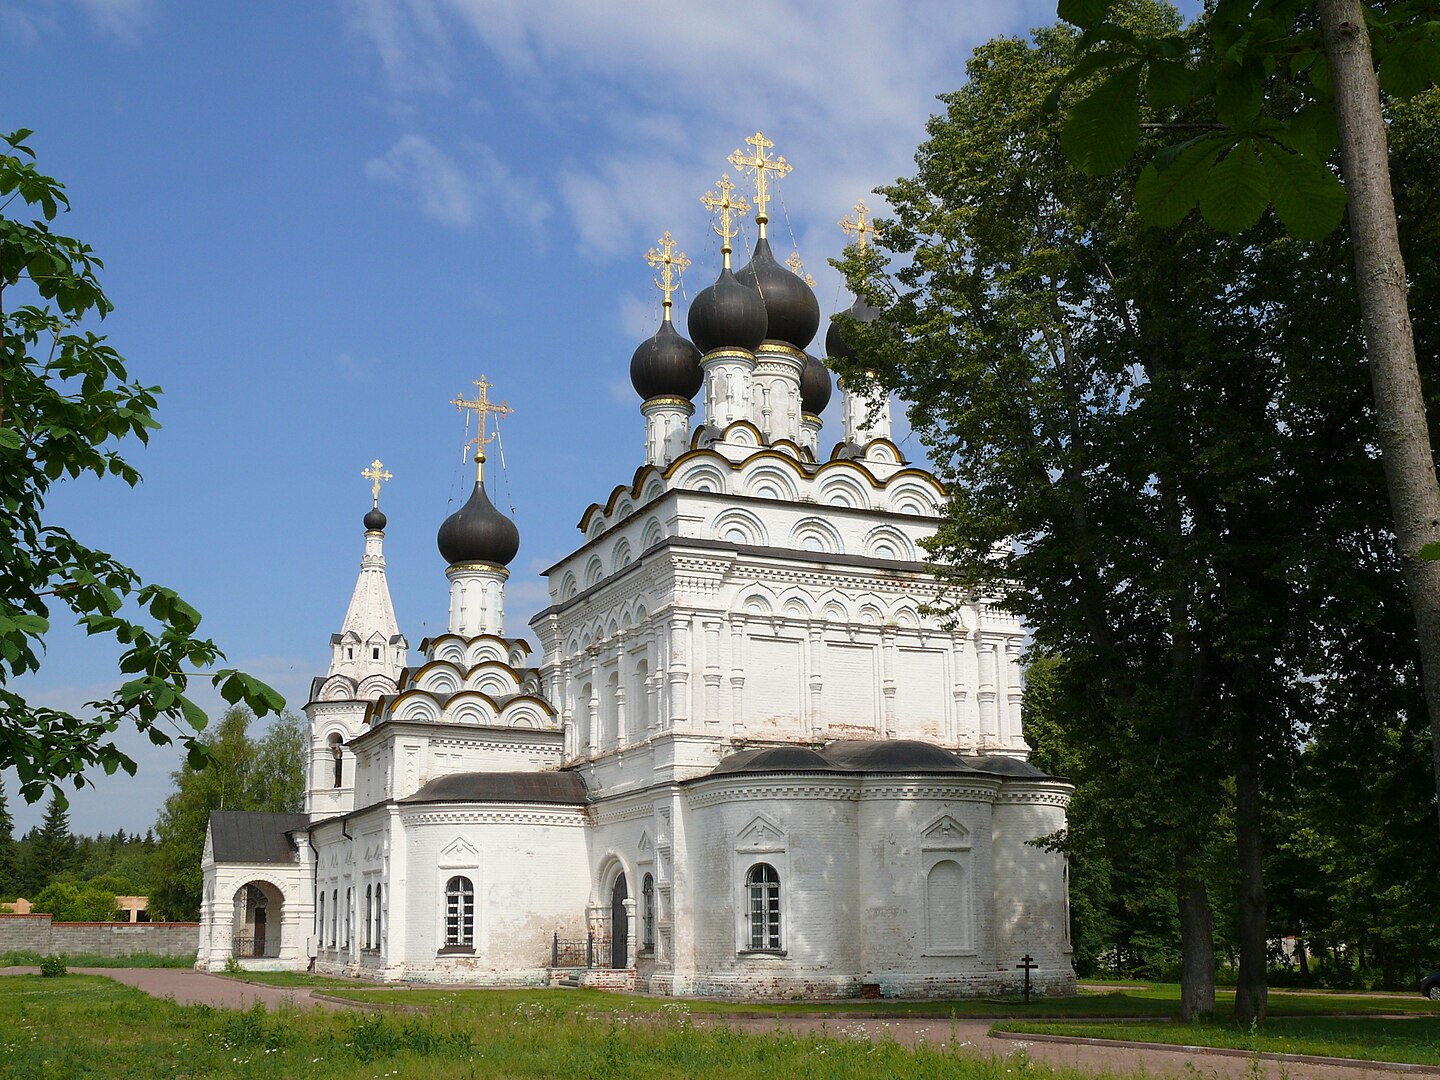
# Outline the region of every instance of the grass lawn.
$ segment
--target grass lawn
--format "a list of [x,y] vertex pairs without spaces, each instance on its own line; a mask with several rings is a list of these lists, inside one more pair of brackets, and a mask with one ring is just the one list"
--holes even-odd
[[1249,1051],[1302,1054],[1433,1065],[1440,1065],[1440,1017],[1376,1018],[1308,1017],[1271,1018],[1258,1032],[1238,1026],[1233,1020],[1214,1020],[1185,1024],[1131,1023],[1127,1024],[1006,1022],[995,1025],[998,1030],[1201,1046],[1227,1047]]
[[103,1077],[230,1077],[318,1080],[325,1078],[531,1078],[580,1077],[679,1080],[733,1080],[738,1075],[783,1076],[790,1080],[868,1076],[964,1080],[1084,1080],[1091,1075],[1037,1066],[1022,1055],[1005,1059],[982,1058],[962,1047],[905,1049],[894,1043],[778,1034],[744,1034],[721,1027],[695,1028],[674,1002],[662,1022],[570,1011],[555,1006],[564,995],[551,994],[540,1004],[493,996],[487,1008],[405,1014],[251,1009],[244,1012],[175,1005],[97,976],[16,976],[0,978],[0,1076],[39,1080]]
[[[1169,1018],[1178,1010],[1179,986],[1166,983],[1145,989],[1129,988],[1103,992],[1085,992],[1070,998],[1036,998],[1028,1007],[1014,999],[965,999],[949,1001],[817,1000],[761,1003],[683,999],[692,1014],[761,1014],[829,1013],[890,1017],[932,1017],[1097,1018],[1144,1017]],[[372,1003],[484,1010],[494,1005],[543,1004],[566,1010],[637,1014],[661,1010],[677,999],[589,990],[491,990],[426,987],[389,987],[289,973],[247,973],[245,977],[278,985],[312,985],[349,1000]],[[1344,1013],[1367,1014],[1403,1012],[1440,1017],[1440,1005],[1414,995],[1385,999],[1357,996],[1300,994],[1272,990],[1270,1007],[1273,1016],[1302,1016]],[[1233,991],[1219,990],[1216,1000],[1222,1010],[1233,1007]]]
[[[108,956],[81,954],[68,955],[60,954],[68,967],[133,968],[193,968],[196,958],[194,953],[181,957],[163,957],[148,953],[135,953],[122,956]],[[39,966],[42,954],[26,951],[0,952],[0,968],[15,966]]]

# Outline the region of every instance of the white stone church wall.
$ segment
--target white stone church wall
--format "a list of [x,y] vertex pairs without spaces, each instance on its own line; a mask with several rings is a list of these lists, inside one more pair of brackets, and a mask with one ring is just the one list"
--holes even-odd
[[[401,812],[406,839],[406,877],[393,895],[403,897],[404,911],[390,916],[405,918],[404,955],[390,957],[391,965],[402,965],[404,978],[433,982],[464,982],[503,985],[542,985],[547,981],[553,934],[576,939],[584,936],[584,915],[591,889],[583,810],[522,805],[467,804],[450,808],[410,807]],[[470,878],[476,890],[475,955],[439,955],[444,943],[445,884],[459,874]]]
[[1007,782],[997,799],[994,818],[996,942],[996,967],[1005,974],[1005,986],[1015,989],[1023,976],[1016,966],[1028,952],[1039,967],[1032,975],[1032,984],[1052,993],[1075,993],[1075,983],[1069,938],[1068,882],[1065,856],[1030,843],[1064,829],[1069,786],[1055,781]]

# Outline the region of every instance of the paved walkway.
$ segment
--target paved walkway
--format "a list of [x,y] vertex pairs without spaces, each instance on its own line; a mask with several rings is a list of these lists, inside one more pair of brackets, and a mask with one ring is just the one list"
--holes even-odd
[[[1033,1062],[1090,1071],[1208,1080],[1394,1080],[1402,1074],[1361,1064],[1330,1065],[1307,1062],[1263,1060],[1196,1051],[1020,1041],[990,1037],[990,1020],[860,1019],[818,1015],[791,1015],[761,1018],[692,1013],[691,1021],[698,1026],[724,1024],[749,1032],[825,1033],[838,1037],[892,1039],[908,1047],[923,1041],[938,1048],[955,1044],[986,1056],[1005,1057],[1024,1051]],[[181,1004],[204,1004],[224,1008],[247,1008],[260,1001],[270,1008],[285,1006],[343,1009],[351,1006],[317,997],[315,988],[283,988],[254,984],[188,969],[161,968],[137,969],[75,968],[76,973],[105,976],[158,997],[171,997]],[[38,967],[0,968],[0,975],[37,974]],[[661,1021],[652,1014],[640,1014],[636,1019]],[[1433,1076],[1437,1070],[1418,1070]]]
[[[245,1009],[261,1001],[268,1008],[285,1007],[343,1009],[347,1006],[315,998],[313,989],[304,987],[284,988],[244,982],[190,969],[170,968],[70,968],[73,973],[108,977],[157,997],[170,997],[180,1004],[205,1004],[221,1008]],[[39,974],[38,967],[0,968],[0,975]]]

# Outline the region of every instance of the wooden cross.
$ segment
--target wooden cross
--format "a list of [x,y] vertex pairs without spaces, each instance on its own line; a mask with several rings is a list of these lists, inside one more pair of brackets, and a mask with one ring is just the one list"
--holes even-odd
[[792,166],[782,157],[767,157],[765,152],[775,144],[766,138],[758,131],[744,141],[755,148],[747,158],[738,148],[727,159],[739,169],[753,174],[756,186],[756,221],[761,227],[761,236],[765,236],[763,227],[768,220],[767,208],[769,197],[769,173],[774,173],[776,182],[792,171]]
[[1022,957],[1022,963],[1015,965],[1019,969],[1024,969],[1024,987],[1023,991],[1024,1003],[1029,1006],[1031,991],[1031,971],[1038,967],[1033,956],[1028,953]]
[[483,466],[486,459],[484,448],[496,436],[486,434],[488,415],[495,414],[499,417],[512,414],[514,410],[504,401],[497,404],[489,403],[488,392],[492,387],[483,373],[481,379],[472,382],[477,389],[477,397],[473,400],[467,400],[461,395],[450,402],[461,410],[473,410],[478,414],[479,435],[465,445],[476,445],[477,483],[483,481]]
[[393,478],[393,474],[384,468],[382,463],[377,457],[368,468],[361,472],[362,477],[373,481],[372,489],[373,507],[378,509],[378,499],[382,482],[388,481]]
[[877,231],[874,225],[867,220],[868,210],[862,199],[855,204],[856,217],[853,219],[848,217],[844,218],[838,223],[842,230],[848,234],[855,234],[855,243],[862,252],[868,247],[868,238]]
[[718,214],[720,219],[719,224],[712,224],[712,228],[722,239],[722,258],[724,267],[730,267],[731,241],[738,233],[738,225],[732,225],[732,214],[745,213],[751,209],[750,205],[744,198],[731,195],[736,186],[730,181],[727,173],[722,175],[717,185],[718,195],[714,192],[708,192],[699,200],[713,214]]
[[683,252],[676,253],[676,245],[668,229],[659,239],[659,249],[653,248],[643,256],[650,266],[658,270],[654,283],[663,293],[664,320],[669,321],[672,302],[671,295],[680,288],[679,277],[692,263]]
[[786,259],[786,265],[796,276],[801,278],[809,287],[814,288],[816,283],[812,276],[805,272],[801,258],[796,250]]

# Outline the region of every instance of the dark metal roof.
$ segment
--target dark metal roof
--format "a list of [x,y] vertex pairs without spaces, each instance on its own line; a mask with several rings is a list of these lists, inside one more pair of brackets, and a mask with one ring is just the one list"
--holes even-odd
[[234,863],[294,863],[298,861],[297,849],[286,833],[305,828],[310,820],[308,814],[243,811],[211,811],[209,821],[213,856],[217,862]]
[[441,777],[427,783],[414,794],[400,801],[404,804],[451,802],[507,802],[582,805],[586,804],[586,790],[582,779],[576,772],[466,772]]
[[1020,759],[1002,756],[966,756],[920,741],[884,739],[880,740],[846,740],[834,742],[817,750],[801,746],[780,746],[743,750],[727,756],[707,776],[786,772],[930,774],[980,774],[1013,778],[1052,778],[1041,770]]

